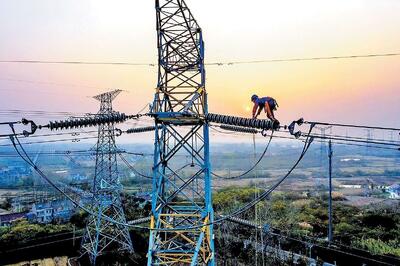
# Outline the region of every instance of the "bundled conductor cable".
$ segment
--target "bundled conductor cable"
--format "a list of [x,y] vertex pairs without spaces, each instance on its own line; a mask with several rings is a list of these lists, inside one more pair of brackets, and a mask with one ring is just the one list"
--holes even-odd
[[230,131],[245,133],[256,134],[258,133],[258,130],[253,128],[249,128],[237,126],[225,125],[220,125],[219,127],[222,129]]
[[[126,132],[127,134],[140,133],[155,131],[156,127],[154,126],[149,126],[147,127],[143,127],[133,128],[126,130]],[[161,129],[162,127],[163,126],[158,126],[158,129]]]

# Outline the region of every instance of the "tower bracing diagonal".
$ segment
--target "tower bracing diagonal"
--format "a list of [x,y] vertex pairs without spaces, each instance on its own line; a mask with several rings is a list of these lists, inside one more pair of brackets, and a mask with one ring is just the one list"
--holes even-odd
[[[98,139],[96,153],[95,175],[92,189],[93,197],[91,207],[92,214],[89,216],[81,246],[82,252],[88,254],[91,262],[94,265],[98,256],[102,255],[107,250],[112,248],[131,253],[133,251],[131,239],[129,234],[128,227],[124,225],[126,221],[121,200],[122,185],[120,183],[116,156],[118,152],[115,143],[115,135],[114,122],[100,124],[98,130]],[[111,116],[116,114],[112,108],[112,102],[122,90],[116,90],[93,97],[100,102],[100,109],[96,116],[101,118]],[[112,220],[119,222],[114,224]],[[108,217],[111,219],[104,219]]]
[[213,230],[213,213],[211,191],[209,144],[209,126],[205,118],[208,112],[207,107],[207,97],[205,88],[204,45],[201,29],[186,4],[183,0],[156,0],[159,72],[158,70],[158,82],[151,113],[155,120],[155,138],[154,153],[151,228],[148,253],[148,265],[215,265]]

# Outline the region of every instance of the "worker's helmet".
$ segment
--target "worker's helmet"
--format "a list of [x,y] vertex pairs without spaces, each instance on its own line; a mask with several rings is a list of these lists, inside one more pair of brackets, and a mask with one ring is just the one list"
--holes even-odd
[[252,94],[251,101],[254,101],[258,99],[258,97],[255,93],[253,96]]

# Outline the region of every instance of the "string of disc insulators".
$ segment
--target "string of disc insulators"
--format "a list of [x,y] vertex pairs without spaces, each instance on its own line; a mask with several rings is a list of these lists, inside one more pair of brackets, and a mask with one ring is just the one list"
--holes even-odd
[[89,127],[107,124],[121,123],[129,119],[138,117],[134,115],[127,115],[123,113],[114,113],[112,114],[98,115],[91,117],[80,118],[74,119],[55,121],[50,121],[48,125],[38,127],[41,128],[48,128],[51,130],[74,129],[75,128]]
[[212,122],[220,124],[224,124],[229,125],[238,126],[257,129],[262,129],[269,130],[276,129],[280,128],[279,122],[275,121],[276,122],[269,121],[271,120],[254,119],[239,117],[216,114],[214,114],[210,113],[205,115],[205,118],[207,122]]
[[[149,126],[147,127],[142,127],[132,128],[125,131],[125,133],[130,134],[138,133],[149,132],[153,131],[157,128],[154,126]],[[163,126],[158,126],[158,129],[161,129],[162,127]]]
[[236,132],[244,133],[257,134],[259,131],[257,129],[251,128],[242,127],[238,126],[224,125],[220,125],[219,127],[224,130],[226,130]]

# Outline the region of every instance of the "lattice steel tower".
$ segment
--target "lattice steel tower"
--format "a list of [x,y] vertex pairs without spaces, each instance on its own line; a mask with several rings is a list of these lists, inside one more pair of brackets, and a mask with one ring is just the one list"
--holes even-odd
[[[121,225],[107,221],[104,217],[106,216],[125,225],[126,221],[121,200],[122,185],[120,183],[116,157],[117,149],[115,145],[114,123],[106,124],[100,125],[98,129],[98,137],[96,153],[96,158],[95,175],[92,189],[93,191],[93,197],[91,209],[96,215],[89,216],[81,248],[83,252],[87,252],[91,262],[94,265],[98,256],[103,254],[108,249],[112,249],[116,248],[122,251],[133,252],[132,244],[128,229],[126,226]],[[114,113],[112,106],[112,102],[122,90],[116,90],[93,97],[100,102],[100,111],[95,115],[100,116],[105,116]]]
[[[150,232],[148,258],[148,265],[169,265],[173,264],[182,265],[215,265],[213,231],[213,213],[211,193],[209,146],[209,127],[203,116],[208,113],[205,87],[204,46],[201,29],[183,0],[156,0],[159,69],[157,90],[154,99],[151,112],[155,119],[156,128],[153,173],[152,215],[150,227],[154,229]],[[182,159],[184,155],[191,157],[191,164]]]

